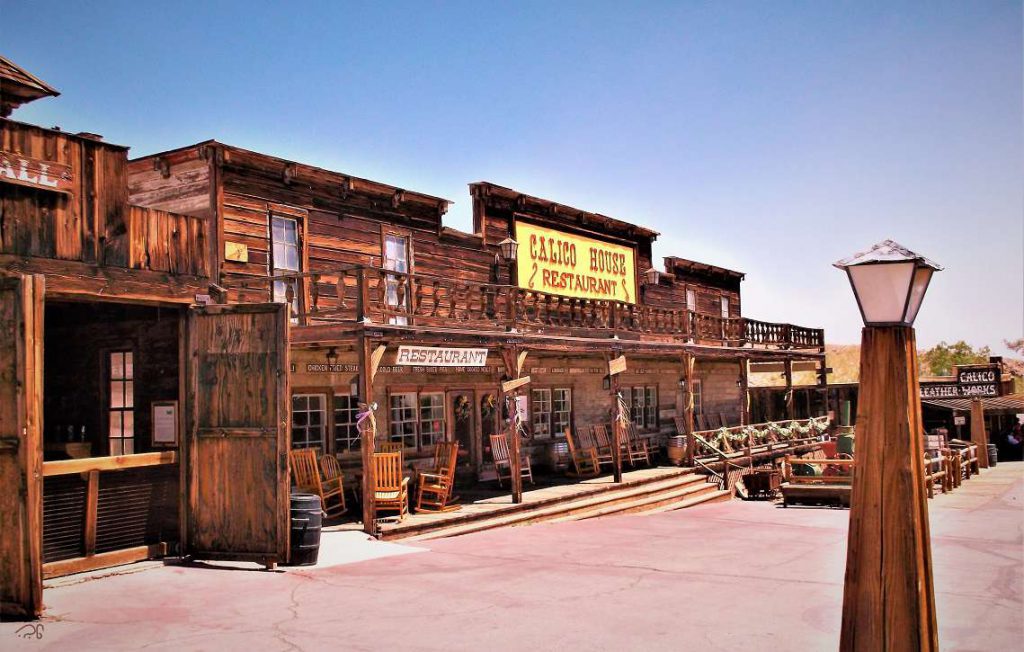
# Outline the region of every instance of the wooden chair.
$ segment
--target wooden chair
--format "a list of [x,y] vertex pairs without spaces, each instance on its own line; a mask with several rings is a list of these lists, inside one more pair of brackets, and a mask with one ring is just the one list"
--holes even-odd
[[647,439],[639,436],[633,423],[629,423],[624,429],[622,433],[624,459],[628,459],[629,463],[635,467],[638,462],[644,462],[647,466],[651,466],[651,460],[649,447]]
[[402,475],[402,454],[393,452],[388,453],[374,453],[373,458],[374,478],[374,519],[381,511],[397,511],[401,521],[409,510],[408,485],[409,478]]
[[343,515],[347,510],[344,494],[344,488],[343,475],[337,459],[334,455],[326,454],[320,457],[320,463],[323,479],[322,484],[323,490],[322,499],[324,503],[324,510],[328,517],[332,518]]
[[607,429],[603,424],[598,424],[587,428],[577,429],[580,446],[582,448],[593,448],[595,456],[599,465],[605,464],[610,466],[614,466],[613,445]]
[[569,447],[570,457],[574,471],[567,473],[572,477],[595,477],[600,474],[600,469],[596,454],[595,448],[581,448],[579,444],[572,435],[571,428],[567,427],[565,431],[566,440]]
[[322,510],[330,517],[341,516],[346,510],[340,480],[325,487],[317,457],[317,450],[313,448],[291,450],[289,454],[289,462],[293,485],[301,491],[315,494],[320,497]]
[[[492,457],[494,461],[499,487],[502,487],[502,479],[508,479],[511,484],[512,473],[511,456],[507,437],[503,434],[495,434],[490,436]],[[532,475],[529,456],[521,451],[521,478],[528,479],[531,484],[535,484]],[[570,444],[570,451],[573,445]]]
[[435,468],[429,472],[421,472],[418,477],[417,490],[417,511],[435,511],[442,512],[459,510],[461,506],[449,504],[454,500],[452,494],[459,446],[458,442],[445,442],[437,442],[435,449]]

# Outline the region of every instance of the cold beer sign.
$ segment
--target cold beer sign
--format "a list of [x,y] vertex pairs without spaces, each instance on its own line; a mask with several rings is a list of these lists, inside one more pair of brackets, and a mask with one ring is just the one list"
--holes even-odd
[[610,300],[635,303],[636,289],[636,276],[634,252],[631,248],[518,221],[515,225],[515,239],[520,245],[517,260],[518,285],[522,288],[575,298]]
[[38,159],[10,152],[0,150],[0,182],[4,182],[39,189],[71,194],[73,187],[73,179],[71,167],[67,165]]

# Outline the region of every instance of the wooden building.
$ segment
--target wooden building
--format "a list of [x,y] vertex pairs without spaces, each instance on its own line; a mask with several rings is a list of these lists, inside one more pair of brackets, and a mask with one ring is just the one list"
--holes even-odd
[[[449,200],[211,141],[129,161],[126,150],[90,134],[72,134],[2,119],[0,125],[0,324],[7,333],[0,398],[0,518],[19,525],[0,536],[0,597],[4,613],[38,614],[42,577],[162,554],[170,547],[196,557],[246,559],[271,564],[287,559],[288,448],[315,447],[338,456],[349,477],[361,476],[373,445],[356,426],[359,403],[376,404],[377,440],[401,445],[410,466],[425,463],[441,440],[459,441],[460,483],[493,478],[489,435],[500,432],[510,410],[521,414],[527,430],[522,445],[538,467],[562,462],[565,430],[609,421],[621,392],[637,431],[657,446],[668,434],[751,422],[749,382],[750,365],[779,365],[791,385],[793,364],[810,365],[823,379],[824,335],[820,329],[759,321],[742,315],[741,273],[681,258],[652,259],[653,230],[486,182],[471,183],[473,234],[443,226]],[[797,415],[792,400],[782,407],[789,418]]]

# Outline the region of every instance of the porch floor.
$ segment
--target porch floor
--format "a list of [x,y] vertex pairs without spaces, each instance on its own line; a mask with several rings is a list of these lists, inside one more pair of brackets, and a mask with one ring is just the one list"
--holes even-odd
[[[381,538],[387,539],[400,538],[421,531],[532,509],[544,505],[588,497],[684,475],[691,473],[693,469],[670,466],[665,466],[624,471],[622,484],[616,485],[610,472],[595,478],[575,479],[561,475],[539,476],[535,474],[536,483],[532,485],[524,480],[523,503],[513,504],[507,483],[500,489],[494,481],[487,482],[464,488],[456,483],[455,492],[459,497],[458,510],[440,513],[432,512],[411,513],[401,521],[389,522],[381,526]],[[410,495],[411,508],[415,509],[415,495]]]

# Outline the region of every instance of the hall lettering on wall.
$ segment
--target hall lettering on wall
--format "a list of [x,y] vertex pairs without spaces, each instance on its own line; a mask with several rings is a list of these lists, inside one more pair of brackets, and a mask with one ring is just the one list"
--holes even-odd
[[11,152],[0,150],[0,182],[4,182],[33,188],[70,194],[73,189],[73,180],[72,168],[68,165],[34,158]]

